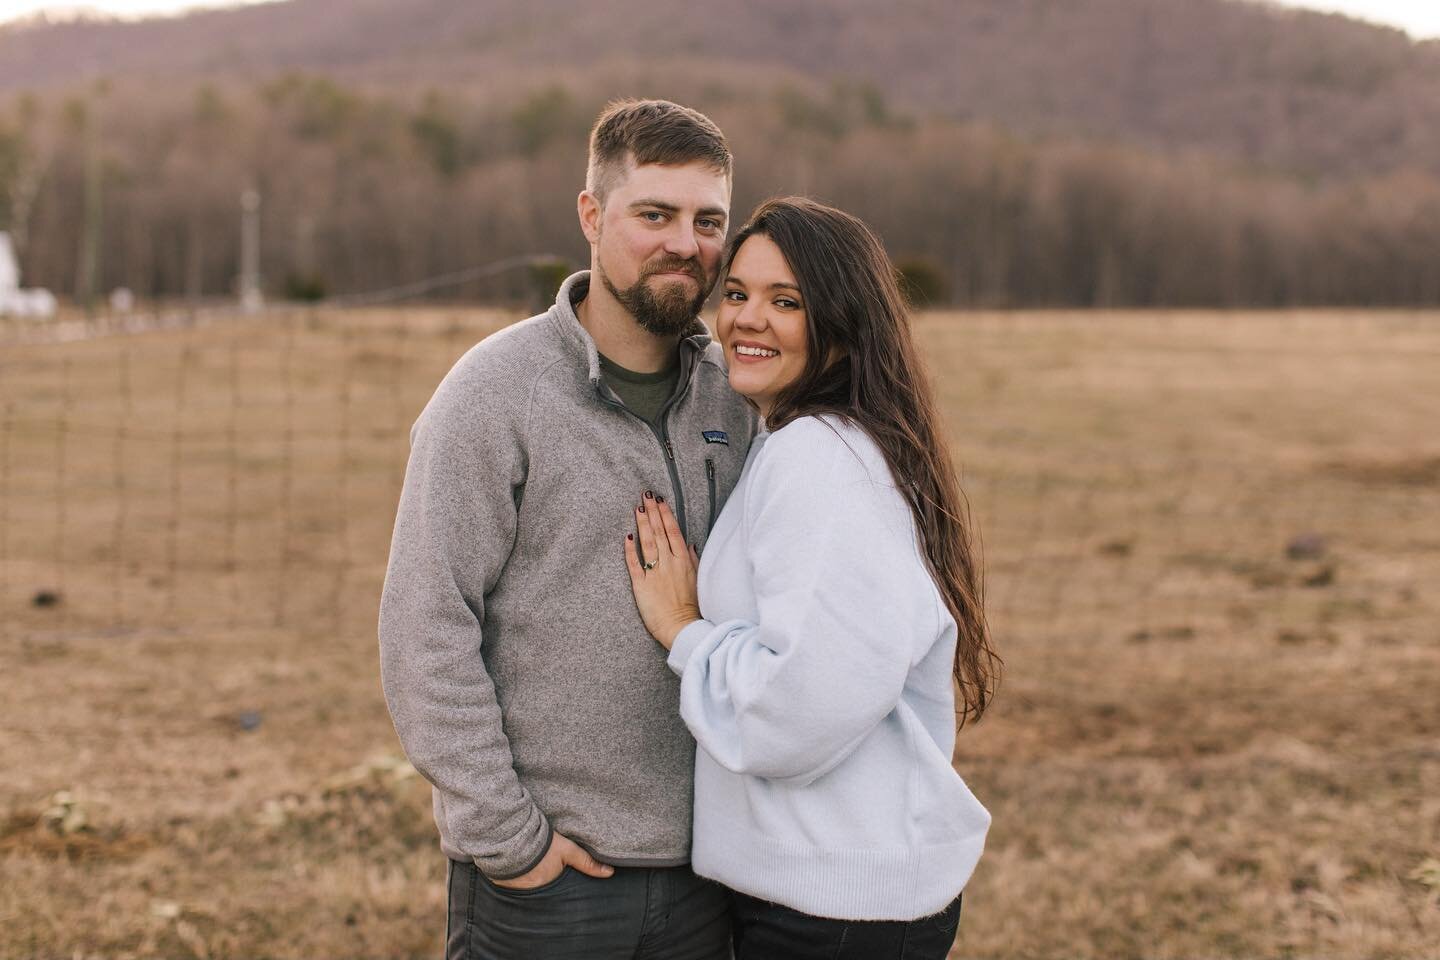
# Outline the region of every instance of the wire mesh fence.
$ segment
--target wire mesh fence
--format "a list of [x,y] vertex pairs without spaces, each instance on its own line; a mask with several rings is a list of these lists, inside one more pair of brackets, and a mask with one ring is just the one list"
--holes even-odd
[[[1423,313],[1265,313],[1094,313],[928,314],[917,320],[984,546],[991,615],[1003,650],[1007,633],[1059,638],[1117,631],[1135,645],[1183,643],[1258,631],[1278,642],[1325,642],[1341,630],[1416,637],[1433,628],[1433,601],[1420,587],[1440,573],[1440,450],[1431,439],[1439,404],[1440,328]],[[371,637],[411,424],[446,369],[473,343],[521,315],[518,311],[387,307],[280,310],[249,317],[115,327],[90,336],[9,335],[0,352],[0,641],[23,641],[74,632],[292,627]]]

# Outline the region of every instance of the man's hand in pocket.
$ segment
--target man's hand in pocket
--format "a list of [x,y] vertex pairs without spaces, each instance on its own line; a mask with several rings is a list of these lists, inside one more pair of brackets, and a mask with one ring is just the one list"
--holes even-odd
[[518,890],[534,889],[555,881],[567,866],[593,877],[604,878],[613,876],[614,868],[596,861],[588,852],[556,831],[545,856],[528,872],[520,876],[504,880],[491,880],[496,886]]

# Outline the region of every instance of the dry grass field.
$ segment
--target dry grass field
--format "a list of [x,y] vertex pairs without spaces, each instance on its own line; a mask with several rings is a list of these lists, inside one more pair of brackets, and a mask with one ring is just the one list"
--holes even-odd
[[[1289,312],[928,314],[918,321],[986,549],[991,617],[1008,672],[992,714],[959,738],[956,766],[995,816],[988,849],[968,890],[955,958],[1440,958],[1440,315]],[[444,875],[423,782],[400,761],[379,688],[373,623],[410,423],[451,361],[513,314],[420,310],[297,314],[61,345],[0,345],[0,958],[428,958],[440,955]]]

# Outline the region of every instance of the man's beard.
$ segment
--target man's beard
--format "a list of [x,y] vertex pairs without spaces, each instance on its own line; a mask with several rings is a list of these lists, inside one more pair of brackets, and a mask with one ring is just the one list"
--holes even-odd
[[[623,290],[616,287],[597,258],[597,266],[601,281],[613,297],[630,312],[642,328],[653,335],[661,337],[681,334],[690,328],[709,294],[711,285],[706,282],[703,270],[697,260],[682,260],[670,258],[643,267],[635,283]],[[681,281],[665,282],[657,293],[646,283],[652,275],[677,271],[690,275],[696,282],[696,292],[691,296]]]

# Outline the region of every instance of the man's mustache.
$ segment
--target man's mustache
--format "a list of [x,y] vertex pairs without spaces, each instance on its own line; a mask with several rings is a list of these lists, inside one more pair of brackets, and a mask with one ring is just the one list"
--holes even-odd
[[689,274],[699,283],[703,284],[704,280],[703,272],[697,260],[683,260],[673,259],[663,261],[644,270],[642,279],[661,273],[671,273],[675,272]]

